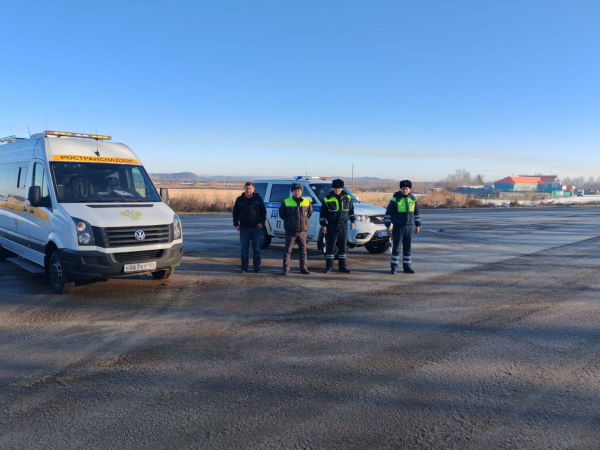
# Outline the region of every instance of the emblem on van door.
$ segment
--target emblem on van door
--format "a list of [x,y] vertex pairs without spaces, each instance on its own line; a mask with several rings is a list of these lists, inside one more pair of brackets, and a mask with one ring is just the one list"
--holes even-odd
[[145,233],[144,231],[140,229],[141,230],[136,230],[134,234],[135,239],[140,241],[145,239]]
[[132,220],[137,221],[139,220],[142,213],[138,211],[126,210],[121,212],[120,213],[120,214],[126,217],[128,217]]

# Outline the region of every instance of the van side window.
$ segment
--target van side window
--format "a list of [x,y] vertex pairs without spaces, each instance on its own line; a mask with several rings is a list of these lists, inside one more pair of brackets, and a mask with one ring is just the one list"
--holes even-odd
[[24,163],[20,163],[18,168],[17,177],[17,183],[16,187],[19,189],[24,189],[26,188],[27,178],[27,165]]
[[27,182],[27,171],[28,164],[23,162],[18,162],[16,163],[8,163],[5,167],[7,170],[7,176],[6,181],[2,184],[6,189],[7,201],[20,202],[25,201],[25,189]]
[[0,199],[7,200],[9,195],[12,191],[16,184],[15,177],[14,168],[12,164],[6,163],[8,164],[0,164]]
[[32,186],[39,186],[41,189],[41,204],[44,206],[49,206],[51,205],[48,187],[46,175],[44,167],[41,163],[37,162],[34,164],[33,173]]
[[263,200],[266,200],[265,195],[266,197],[267,183],[256,183],[254,184],[255,188],[255,192],[260,195]]
[[272,202],[282,202],[286,198],[291,196],[290,186],[290,182],[285,184],[273,184],[271,190],[269,201]]
[[14,163],[4,163],[0,165],[0,197],[4,200],[15,201],[19,202],[24,200],[24,191],[26,183],[26,163],[12,162]]

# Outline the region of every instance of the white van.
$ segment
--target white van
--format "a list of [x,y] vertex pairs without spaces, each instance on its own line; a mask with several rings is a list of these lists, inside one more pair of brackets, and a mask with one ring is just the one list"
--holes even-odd
[[[332,189],[332,179],[325,177],[297,177],[289,179],[257,180],[253,182],[255,186],[255,191],[263,198],[267,211],[267,217],[266,226],[263,230],[263,248],[267,248],[270,244],[273,237],[284,238],[285,234],[282,221],[279,217],[278,212],[282,200],[291,196],[290,185],[297,182],[303,186],[303,197],[309,198],[313,205],[313,214],[309,222],[308,241],[317,242],[319,250],[324,250],[325,239],[321,232],[319,221],[319,214],[323,199]],[[379,206],[362,203],[344,186],[344,191],[352,197],[354,205],[356,219],[354,231],[348,227],[348,246],[351,248],[363,245],[370,253],[382,253],[390,248],[390,240],[384,224],[385,209]]]
[[9,259],[27,269],[45,270],[56,293],[63,293],[72,289],[75,281],[147,273],[158,279],[167,279],[180,262],[183,250],[181,219],[167,206],[168,194],[166,189],[159,194],[134,152],[124,144],[109,142],[110,136],[66,132],[46,131],[26,139],[11,137],[0,140],[0,251],[3,257],[17,256]]

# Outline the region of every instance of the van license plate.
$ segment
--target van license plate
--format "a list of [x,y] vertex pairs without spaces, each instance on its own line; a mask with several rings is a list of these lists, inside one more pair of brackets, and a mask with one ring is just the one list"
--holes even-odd
[[377,233],[377,237],[388,237],[389,235],[387,231],[378,231]]
[[156,263],[155,261],[153,262],[141,263],[129,264],[125,264],[124,267],[124,272],[127,273],[145,271],[152,270],[156,269]]

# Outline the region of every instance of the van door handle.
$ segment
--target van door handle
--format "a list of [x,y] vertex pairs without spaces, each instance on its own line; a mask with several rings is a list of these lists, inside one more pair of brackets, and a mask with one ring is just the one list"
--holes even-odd
[[23,207],[22,211],[23,210],[25,213],[27,211],[27,207]]
[[29,212],[33,214],[35,213],[34,209],[30,209]]

